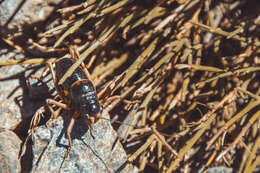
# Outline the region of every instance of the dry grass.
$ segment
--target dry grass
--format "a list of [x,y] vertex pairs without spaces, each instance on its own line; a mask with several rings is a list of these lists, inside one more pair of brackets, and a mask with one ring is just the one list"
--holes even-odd
[[[79,59],[59,82],[62,83],[66,77],[70,75],[77,66],[84,62],[89,70],[98,90],[107,87],[103,98],[119,95],[118,99],[107,101],[104,105],[111,115],[132,124],[140,128],[128,127],[121,136],[129,154],[129,161],[135,163],[141,171],[154,170],[160,172],[193,172],[215,166],[223,165],[234,168],[236,172],[252,172],[259,169],[259,157],[260,136],[259,132],[260,118],[259,104],[260,100],[259,74],[260,69],[259,46],[259,10],[260,4],[256,1],[202,1],[194,0],[142,1],[124,0],[120,1],[88,0],[86,3],[61,9],[60,25],[42,34],[40,40],[44,39],[52,41],[53,46],[46,49],[47,50],[76,46],[79,52]],[[0,65],[7,65],[19,63],[45,63],[42,59],[37,58],[21,61],[0,62]],[[57,56],[47,61],[52,63]]]

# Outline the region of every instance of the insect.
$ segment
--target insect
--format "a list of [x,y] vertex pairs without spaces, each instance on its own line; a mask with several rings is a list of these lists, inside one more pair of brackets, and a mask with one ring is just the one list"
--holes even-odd
[[[69,155],[72,145],[71,132],[76,120],[81,116],[85,120],[85,124],[89,127],[90,133],[91,135],[91,124],[95,123],[99,119],[110,120],[105,118],[101,116],[102,108],[100,103],[107,101],[105,98],[101,101],[98,100],[106,91],[110,86],[110,84],[101,91],[100,91],[98,97],[95,88],[87,73],[81,67],[77,67],[71,75],[60,85],[58,85],[58,79],[61,79],[66,72],[75,62],[75,61],[70,58],[62,58],[56,62],[56,66],[55,73],[52,64],[49,63],[47,64],[51,72],[55,88],[59,97],[66,103],[62,103],[52,99],[48,99],[46,100],[48,108],[51,112],[51,119],[56,119],[60,114],[61,109],[69,110],[73,110],[74,112],[67,128],[66,134],[68,139],[68,146],[67,151],[64,156],[64,160]],[[43,117],[44,108],[43,108],[36,112],[32,120],[29,134],[26,141],[30,138],[33,132],[34,127],[38,125],[41,117]],[[114,122],[131,126],[135,127],[134,125],[120,122],[115,120]],[[51,106],[53,104],[59,107],[55,112]],[[118,98],[117,96],[113,98]]]
[[58,85],[57,79],[60,79],[66,72],[75,62],[69,58],[62,58],[56,62],[56,72],[54,72],[53,67],[49,63],[49,67],[52,74],[55,87],[59,96],[65,103],[61,103],[56,101],[52,99],[47,99],[47,104],[52,114],[52,118],[56,118],[59,114],[59,112],[54,111],[50,105],[50,104],[54,104],[63,109],[68,110],[74,110],[74,113],[70,122],[67,129],[68,146],[67,151],[64,157],[65,159],[70,152],[72,144],[71,132],[76,120],[80,116],[84,117],[85,121],[91,131],[90,124],[95,123],[96,120],[102,118],[101,113],[101,108],[94,85],[84,72],[82,68],[78,67],[61,85]]

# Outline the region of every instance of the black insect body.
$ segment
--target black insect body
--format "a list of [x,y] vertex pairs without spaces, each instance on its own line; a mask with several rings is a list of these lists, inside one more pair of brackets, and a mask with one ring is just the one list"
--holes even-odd
[[81,116],[83,117],[90,130],[91,130],[90,123],[94,123],[98,119],[102,118],[100,113],[101,109],[101,105],[100,104],[96,93],[95,88],[92,83],[88,78],[81,67],[76,68],[76,70],[60,85],[58,85],[58,80],[60,80],[69,68],[75,63],[72,59],[68,58],[63,58],[56,62],[56,71],[55,73],[50,63],[49,65],[53,78],[56,90],[58,94],[65,103],[65,104],[56,101],[51,99],[47,99],[47,104],[49,108],[52,113],[52,118],[56,118],[58,115],[52,108],[49,104],[54,104],[66,110],[74,110],[74,113],[70,122],[68,126],[66,134],[69,142],[67,152],[64,157],[65,158],[67,157],[71,149],[72,143],[71,132],[76,120]]
[[[68,139],[68,146],[67,151],[64,156],[60,169],[61,169],[65,159],[67,158],[70,152],[72,145],[71,132],[76,121],[81,115],[88,126],[90,131],[91,129],[90,123],[94,123],[98,119],[107,119],[102,117],[100,112],[102,111],[97,94],[95,88],[93,84],[81,67],[77,67],[71,75],[60,85],[58,85],[58,82],[75,62],[75,61],[69,58],[62,58],[56,62],[56,68],[55,73],[51,63],[47,63],[51,72],[56,90],[59,96],[65,103],[61,103],[52,99],[47,99],[46,101],[49,108],[52,114],[53,119],[57,118],[61,109],[54,111],[50,105],[53,104],[57,106],[66,110],[73,110],[74,113],[71,119],[67,128],[66,134]],[[38,125],[39,119],[42,115],[42,110],[38,112],[40,113],[36,113],[31,123],[32,125],[32,129]],[[135,127],[135,126],[130,124],[118,122],[118,123],[123,124],[129,125]]]
[[79,111],[82,116],[94,116],[94,118],[97,118],[98,114],[100,111],[100,106],[96,93],[92,84],[89,80],[81,80],[77,82],[76,82],[72,85],[70,94],[71,94],[72,105],[76,108],[75,109]]
[[[87,77],[84,72],[79,66],[72,74],[72,75],[68,77],[60,87],[62,91],[62,96],[65,101],[68,105],[70,107],[76,109],[74,110],[81,114],[80,115],[90,119],[92,122],[94,118],[96,120],[101,109],[95,89],[92,83]],[[67,58],[64,58],[56,62],[56,79],[61,79],[66,72],[75,62],[71,59]]]

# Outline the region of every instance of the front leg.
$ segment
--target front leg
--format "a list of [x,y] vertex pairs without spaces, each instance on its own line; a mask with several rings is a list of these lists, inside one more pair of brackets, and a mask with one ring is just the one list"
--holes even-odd
[[58,82],[54,71],[53,66],[51,63],[47,63],[47,65],[49,68],[52,75],[54,86],[56,90],[58,95],[59,95],[60,99],[64,100],[65,97],[63,92],[61,88],[58,84]]
[[[58,102],[52,99],[48,99],[47,98],[46,103],[48,107],[51,112],[51,119],[55,119],[59,116],[61,109],[70,110],[72,109],[66,104]],[[51,106],[51,104],[53,104],[59,107],[55,112]]]

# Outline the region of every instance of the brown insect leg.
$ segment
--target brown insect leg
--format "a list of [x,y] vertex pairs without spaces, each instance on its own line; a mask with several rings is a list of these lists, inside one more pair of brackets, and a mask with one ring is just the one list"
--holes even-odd
[[122,97],[118,95],[114,95],[116,96],[112,96],[108,98],[106,98],[99,102],[102,104],[104,104],[106,102],[112,102],[112,101],[117,99],[121,99]]
[[[49,109],[50,110],[52,115],[51,116],[52,119],[56,119],[58,117],[61,110],[61,109],[70,110],[71,108],[67,105],[56,101],[52,99],[47,99],[46,102]],[[51,106],[49,105],[53,104],[59,107],[55,112]]]
[[[69,50],[73,60],[77,61],[79,58],[80,54],[78,50],[76,45],[72,45],[74,46],[69,46]],[[89,79],[93,84],[93,79],[92,81],[91,76],[84,63],[83,61],[81,64],[81,69],[82,67],[83,71],[87,77],[87,79]]]
[[[57,118],[61,110],[61,108],[62,108],[66,110],[70,110],[71,108],[67,105],[56,101],[52,99],[47,99],[46,102],[48,107],[52,114],[51,116],[53,116],[50,118],[54,119]],[[62,91],[60,87],[58,86],[56,76],[54,71],[53,66],[51,63],[47,63],[48,68],[49,68],[52,75],[53,80],[55,88],[57,92],[57,93],[62,100],[64,100],[63,92]],[[53,109],[50,105],[51,104],[53,104],[59,107],[60,108],[55,111]]]
[[53,67],[51,63],[47,63],[48,66],[52,75],[53,80],[55,88],[57,92],[57,93],[62,100],[64,100],[64,96],[62,91],[60,87],[58,85],[55,73]]
[[47,75],[49,71],[47,70],[49,70],[47,66],[45,66],[43,72],[41,73],[40,80],[41,80]]
[[33,76],[31,76],[32,78],[42,82],[43,78],[47,76],[49,71],[47,70],[49,70],[48,66],[45,66],[40,76],[31,75]]
[[88,120],[88,119],[84,121],[85,123],[88,127],[90,131],[90,135],[94,138],[92,132],[91,120]]
[[78,118],[79,114],[78,112],[75,112],[73,115],[71,120],[68,126],[66,134],[67,134],[68,142],[68,146],[66,154],[64,155],[64,159],[67,158],[70,152],[72,144],[71,133],[73,127],[77,118]]

